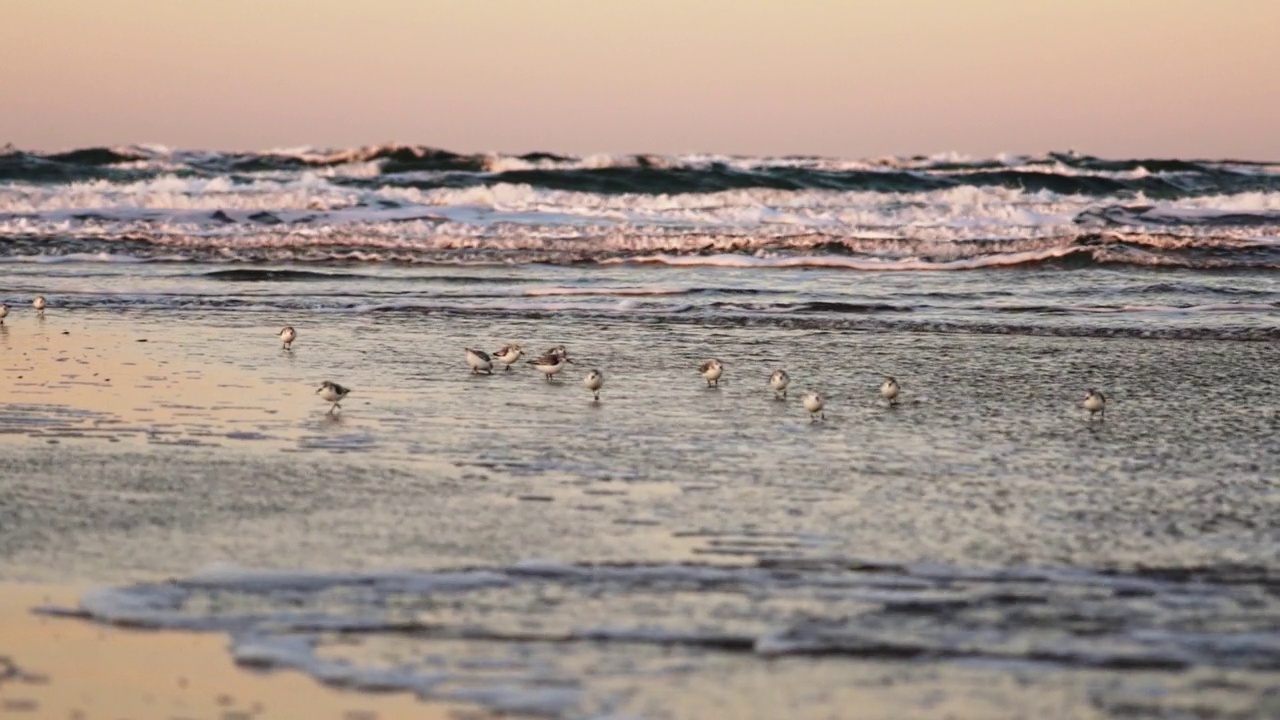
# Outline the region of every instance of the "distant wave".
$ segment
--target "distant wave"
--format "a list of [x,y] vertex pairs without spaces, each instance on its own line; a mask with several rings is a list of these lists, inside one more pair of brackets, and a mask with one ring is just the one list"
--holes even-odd
[[518,154],[462,154],[424,146],[390,145],[337,150],[304,148],[258,152],[183,151],[153,146],[97,147],[42,154],[10,148],[0,151],[0,182],[65,183],[99,180],[134,182],[171,173],[183,177],[229,177],[251,183],[255,177],[304,172],[322,173],[338,182],[362,187],[459,188],[522,183],[541,188],[608,194],[662,194],[703,193],[752,188],[886,192],[923,192],[954,187],[997,187],[1024,191],[1096,196],[1136,193],[1155,198],[1175,198],[1219,193],[1280,192],[1280,164],[1231,160],[1136,159],[1112,160],[1070,153],[973,159],[954,155],[856,160],[815,157],[752,157],[701,155],[604,155],[577,157],[545,152]]

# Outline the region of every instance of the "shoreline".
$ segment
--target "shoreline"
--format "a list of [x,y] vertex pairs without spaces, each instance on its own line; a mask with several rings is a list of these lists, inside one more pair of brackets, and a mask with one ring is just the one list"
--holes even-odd
[[40,606],[77,607],[80,593],[89,588],[73,585],[40,584],[0,581],[0,717],[156,720],[173,718],[235,720],[253,718],[279,718],[355,720],[392,720],[400,718],[425,718],[429,720],[482,720],[493,716],[481,709],[421,700],[410,693],[374,693],[330,687],[298,672],[250,670],[236,665],[227,651],[227,636],[215,633],[194,633],[118,628],[69,617],[38,614],[32,610]]

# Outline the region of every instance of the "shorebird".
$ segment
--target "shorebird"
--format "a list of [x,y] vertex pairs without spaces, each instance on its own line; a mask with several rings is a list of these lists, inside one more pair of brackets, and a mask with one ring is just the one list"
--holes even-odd
[[523,348],[518,344],[510,344],[493,353],[492,357],[496,360],[504,365],[506,371],[510,371],[512,365],[516,363],[523,354]]
[[776,399],[785,399],[787,396],[787,387],[790,381],[789,376],[785,370],[779,369],[772,373],[769,379],[769,385],[774,390]]
[[291,344],[296,338],[297,334],[294,328],[290,326],[286,326],[280,330],[279,334],[278,334],[282,341],[282,349],[287,350],[291,350]]
[[1089,418],[1091,421],[1095,414],[1101,414],[1101,420],[1105,420],[1105,404],[1106,400],[1103,393],[1093,388],[1089,388],[1082,404],[1084,408],[1090,413]]
[[713,386],[718,388],[718,382],[723,373],[723,363],[717,359],[712,358],[708,360],[701,365],[699,370],[706,380],[709,387]]
[[332,406],[327,414],[333,414],[335,410],[340,409],[340,401],[346,397],[349,393],[350,389],[329,381],[324,381],[316,391],[324,401],[332,403]]
[[32,303],[33,308],[40,314],[43,313],[47,305],[46,300],[43,295],[37,295],[34,299]]
[[565,355],[553,351],[537,359],[527,361],[544,374],[547,382],[551,382],[554,375],[561,371],[566,364],[570,364],[574,362]]
[[484,351],[470,348],[466,348],[466,360],[471,369],[471,374],[478,374],[481,372],[492,374],[492,362],[490,356]]
[[9,309],[6,304],[0,303],[0,324],[3,324],[5,318],[9,313]]
[[604,382],[603,374],[598,369],[591,369],[584,379],[584,384],[589,390],[593,392],[594,401],[598,403],[599,399],[600,390]]
[[900,391],[900,386],[897,380],[891,376],[886,376],[880,387],[881,394],[891,406],[897,404]]
[[803,397],[803,403],[804,407],[811,415],[811,421],[815,422],[820,418],[825,421],[825,413],[823,412],[824,404],[823,397],[817,391],[809,391]]

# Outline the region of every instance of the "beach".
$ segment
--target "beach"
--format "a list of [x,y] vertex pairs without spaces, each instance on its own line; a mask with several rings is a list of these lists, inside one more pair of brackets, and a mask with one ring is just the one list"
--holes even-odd
[[[705,717],[732,706],[736,717],[1109,717],[1117,707],[1200,708],[1265,716],[1274,681],[1266,628],[1273,624],[1274,533],[1275,387],[1243,388],[1276,358],[1274,345],[1246,342],[867,334],[851,339],[885,365],[913,364],[901,408],[884,408],[871,380],[826,378],[829,420],[813,424],[798,406],[774,400],[765,383],[775,347],[794,347],[791,368],[817,366],[833,340],[806,328],[774,330],[771,344],[755,345],[758,328],[717,330],[717,349],[735,359],[720,390],[705,388],[680,331],[540,318],[538,344],[565,341],[581,359],[613,371],[598,405],[574,375],[549,385],[530,368],[471,376],[458,350],[470,336],[511,336],[513,323],[411,314],[373,319],[294,314],[300,337],[292,352],[281,351],[274,326],[201,311],[172,313],[75,310],[9,320],[1,343],[7,390],[0,418],[5,532],[0,550],[7,642],[0,652],[38,680],[3,684],[7,713],[128,717],[389,717],[486,713]],[[1090,422],[1062,381],[1043,367],[1109,377],[1115,392],[1106,422]],[[355,388],[334,416],[313,392],[328,377]],[[1215,627],[1221,612],[1254,628],[1180,636],[1174,627]],[[23,614],[23,607],[57,607],[77,617]],[[1012,395],[979,380],[994,377],[1023,388]],[[867,624],[853,634],[840,618],[862,616]]]
[[10,660],[0,684],[0,715],[18,718],[223,718],[340,718],[344,720],[383,718],[482,718],[488,715],[478,710],[425,704],[405,695],[372,695],[332,689],[295,673],[254,673],[234,666],[226,652],[226,638],[212,635],[120,629],[69,618],[33,615],[33,607],[75,607],[83,587],[9,582],[0,587],[0,656]]
[[[1266,717],[1278,715],[1280,451],[1280,295],[1276,208],[1280,165],[1258,161],[1105,159],[1076,153],[971,158],[954,154],[866,159],[684,155],[465,154],[418,146],[219,152],[143,145],[44,154],[8,147],[0,159],[0,413],[1,714],[100,717],[1001,718]],[[488,354],[515,343],[524,353],[510,368],[473,373],[466,349]],[[569,354],[551,381],[531,362],[561,344]],[[317,392],[326,381],[351,389],[336,408]],[[779,368],[792,378],[785,399],[767,385]],[[725,369],[713,387],[698,370],[713,358]],[[597,402],[583,380],[594,369],[605,378]],[[811,390],[825,398],[816,418],[801,403]],[[889,376],[902,387],[893,405],[879,391]]]

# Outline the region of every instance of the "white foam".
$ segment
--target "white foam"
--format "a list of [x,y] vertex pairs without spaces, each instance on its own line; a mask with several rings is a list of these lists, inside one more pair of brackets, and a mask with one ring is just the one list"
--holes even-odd
[[[262,225],[249,216],[267,211],[286,224],[306,230],[337,231],[375,226],[375,231],[414,234],[421,228],[404,225],[415,221],[458,224],[500,235],[508,225],[523,226],[519,232],[564,236],[609,232],[628,237],[690,232],[775,236],[809,232],[843,239],[878,234],[891,237],[959,242],[968,240],[1059,236],[1080,231],[1075,217],[1100,206],[1098,199],[1009,189],[967,186],[919,193],[748,190],[670,195],[594,194],[499,184],[460,189],[421,190],[413,187],[383,187],[373,191],[332,184],[320,172],[307,171],[283,180],[258,179],[250,183],[234,183],[225,177],[192,179],[169,175],[134,183],[89,182],[60,185],[11,184],[0,187],[0,234],[104,232],[246,235],[261,231]],[[1238,212],[1280,213],[1280,193],[1252,193],[1184,198],[1174,202],[1148,203],[1139,196],[1134,203],[1150,206],[1142,212],[1107,213],[1108,222],[1186,224],[1179,232],[1220,232],[1244,237],[1275,236],[1275,225],[1203,229],[1204,221]],[[213,217],[216,211],[236,222],[226,223]]]
[[[52,264],[63,263],[110,263],[129,264],[153,262],[158,258],[141,258],[125,254],[104,253],[71,253],[59,255],[38,255],[0,256],[0,263]],[[179,260],[184,259],[180,256],[171,256],[171,259]]]

